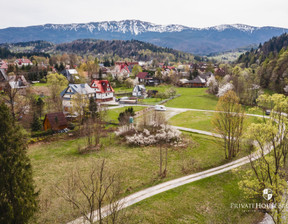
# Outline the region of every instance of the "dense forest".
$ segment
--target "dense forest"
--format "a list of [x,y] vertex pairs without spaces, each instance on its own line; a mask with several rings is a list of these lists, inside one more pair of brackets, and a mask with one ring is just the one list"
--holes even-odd
[[288,35],[286,33],[278,37],[274,37],[269,40],[262,45],[261,43],[257,49],[252,49],[239,57],[237,63],[242,65],[242,67],[251,68],[256,72],[259,79],[259,83],[262,88],[267,88],[277,92],[283,93],[285,88],[288,84],[288,49],[287,51],[288,43]]
[[12,57],[20,58],[25,57],[29,58],[33,56],[40,56],[45,57],[49,57],[51,56],[47,53],[39,52],[16,52],[18,53],[12,52],[8,49],[4,47],[0,47],[0,58],[3,59],[14,58]]
[[57,45],[56,50],[57,51],[68,53],[74,53],[84,55],[88,53],[108,55],[114,56],[117,55],[122,58],[132,58],[136,60],[142,60],[146,61],[155,58],[162,60],[164,60],[168,57],[169,59],[176,60],[188,60],[194,57],[190,54],[182,52],[169,48],[164,48],[156,46],[152,44],[135,40],[124,41],[122,40],[114,40],[108,41],[102,40],[86,39],[83,40],[77,40],[69,43],[59,44]]
[[91,55],[94,56],[100,55],[110,57],[112,58],[116,56],[124,59],[126,58],[130,58],[134,60],[142,60],[146,61],[154,59],[158,59],[160,61],[164,61],[168,60],[170,61],[193,60],[194,56],[191,54],[182,52],[169,48],[158,47],[158,46],[148,43],[140,41],[134,40],[125,41],[121,40],[112,40],[108,41],[92,39],[85,39],[81,40],[77,40],[72,42],[59,44],[55,44],[45,41],[34,41],[17,43],[9,44],[1,44],[0,47],[6,48],[10,51],[14,53],[24,53],[28,54],[35,52],[38,54],[45,52],[51,54],[61,54],[66,53],[71,54],[71,53],[83,56]]

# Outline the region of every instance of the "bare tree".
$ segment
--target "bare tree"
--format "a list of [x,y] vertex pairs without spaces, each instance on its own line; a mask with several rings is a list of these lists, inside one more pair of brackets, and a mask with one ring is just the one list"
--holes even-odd
[[[116,224],[119,219],[119,212],[121,205],[121,201],[118,201],[120,193],[120,187],[119,180],[116,174],[110,171],[107,167],[105,160],[103,160],[98,166],[92,165],[88,175],[86,176],[81,174],[79,170],[73,173],[68,179],[66,186],[59,186],[58,184],[56,188],[58,195],[65,199],[68,202],[74,206],[72,207],[80,212],[84,219],[90,223],[97,221],[101,224],[104,222],[103,220],[107,215],[112,214],[111,222]],[[109,203],[109,205],[105,207],[102,206],[106,203]]]

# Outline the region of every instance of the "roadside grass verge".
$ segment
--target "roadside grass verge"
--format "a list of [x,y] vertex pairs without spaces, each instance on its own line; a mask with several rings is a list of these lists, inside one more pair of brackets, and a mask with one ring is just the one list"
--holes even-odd
[[231,208],[231,203],[239,204],[240,203],[249,203],[250,199],[245,199],[243,191],[239,188],[238,183],[241,179],[241,176],[249,165],[247,165],[234,172],[232,171],[227,172],[203,179],[193,183],[185,185],[179,187],[157,195],[140,202],[127,208],[125,212],[130,218],[129,223],[141,223],[145,224],[152,223],[166,224],[203,223],[221,223],[225,224],[236,223],[258,223],[263,217],[263,213],[260,211],[238,208]]

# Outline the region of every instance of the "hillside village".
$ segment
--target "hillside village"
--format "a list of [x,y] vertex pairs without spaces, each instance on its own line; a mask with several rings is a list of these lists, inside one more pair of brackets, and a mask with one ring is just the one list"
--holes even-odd
[[[16,182],[21,190],[7,189],[3,195],[8,198],[15,192],[19,193],[19,200],[13,204],[13,214],[19,214],[6,223],[217,223],[260,223],[264,220],[273,220],[277,223],[287,223],[284,212],[273,205],[286,204],[287,174],[287,146],[288,80],[288,35],[282,34],[240,55],[237,60],[226,63],[197,56],[180,57],[164,53],[175,51],[163,50],[160,58],[153,58],[160,52],[154,52],[149,60],[137,60],[133,57],[123,58],[117,55],[110,54],[77,54],[72,52],[50,53],[45,56],[30,52],[10,52],[6,58],[0,59],[0,151],[3,155],[2,171],[19,163],[27,173],[16,172],[11,178],[10,172],[3,172],[0,183]],[[10,217],[9,203],[7,198],[3,211],[4,217]],[[14,178],[22,178],[26,181],[18,182]],[[16,217],[25,220],[17,222]]]
[[[73,104],[72,100],[77,95],[81,95],[82,98],[92,98],[96,103],[104,105],[119,105],[121,102],[120,94],[114,91],[113,88],[135,88],[139,86],[146,91],[145,86],[171,85],[182,87],[191,87],[202,88],[207,87],[207,83],[208,79],[215,75],[220,76],[225,76],[225,71],[212,63],[201,63],[183,64],[167,65],[163,62],[153,66],[153,61],[143,62],[145,61],[134,62],[116,61],[114,65],[108,67],[101,63],[89,61],[89,68],[84,61],[81,64],[61,63],[52,66],[46,63],[47,59],[41,57],[42,63],[38,64],[37,59],[32,63],[28,58],[21,58],[19,59],[6,61],[1,59],[0,63],[1,67],[0,70],[1,78],[0,84],[1,88],[4,92],[15,91],[17,94],[25,96],[27,92],[34,91],[34,88],[41,92],[40,96],[45,98],[50,95],[41,90],[41,86],[47,87],[47,75],[52,74],[58,74],[66,78],[68,82],[66,87],[63,86],[60,95],[62,102],[63,113],[69,116],[73,115]],[[137,99],[143,99],[148,97],[147,92],[137,93],[135,98],[135,92],[126,92],[128,98],[126,102],[131,100],[137,104]],[[70,60],[67,54],[61,57],[67,57],[66,62]],[[23,114],[18,114],[19,118],[24,116],[27,111]],[[52,109],[50,112],[60,112]],[[160,96],[164,99],[169,96]],[[157,96],[154,92],[153,97],[157,97],[160,93]],[[40,87],[33,87],[38,85]]]

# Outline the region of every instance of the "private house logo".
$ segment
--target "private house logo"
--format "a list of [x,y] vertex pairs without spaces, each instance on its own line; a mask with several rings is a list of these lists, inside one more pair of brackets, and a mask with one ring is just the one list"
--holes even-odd
[[272,190],[268,188],[267,188],[263,190],[263,198],[268,201],[269,200],[272,198],[273,194]]

